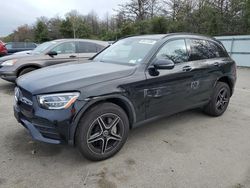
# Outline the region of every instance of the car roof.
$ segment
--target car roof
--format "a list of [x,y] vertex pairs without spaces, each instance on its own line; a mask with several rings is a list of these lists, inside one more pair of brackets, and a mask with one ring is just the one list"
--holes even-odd
[[158,40],[163,38],[167,35],[165,34],[153,34],[151,35],[136,35],[124,37],[125,38],[134,38],[149,39],[153,39]]
[[59,42],[68,42],[72,41],[81,42],[79,41],[86,42],[92,42],[100,45],[107,46],[109,45],[109,43],[105,41],[96,40],[88,39],[56,39],[58,40],[54,40],[52,41]]
[[193,33],[187,33],[184,32],[180,33],[174,33],[162,34],[158,34],[142,35],[137,35],[124,37],[124,38],[133,37],[131,38],[136,38],[151,39],[158,40],[168,37],[180,36],[185,37],[192,37],[201,39],[205,39],[216,40],[215,38],[199,34]]

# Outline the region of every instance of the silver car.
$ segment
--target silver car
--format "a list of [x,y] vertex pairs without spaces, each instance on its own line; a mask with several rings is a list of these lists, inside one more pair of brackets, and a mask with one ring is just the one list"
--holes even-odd
[[76,63],[90,58],[110,44],[107,42],[94,40],[82,39],[61,39],[59,40],[50,41],[42,44],[29,53],[12,55],[0,58],[0,77],[3,79],[11,82],[15,82],[16,78],[22,75],[40,68],[53,65],[64,63],[72,62]]

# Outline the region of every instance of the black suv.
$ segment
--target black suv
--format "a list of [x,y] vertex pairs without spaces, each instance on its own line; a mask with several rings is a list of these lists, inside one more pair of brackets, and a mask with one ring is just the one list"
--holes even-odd
[[55,144],[65,143],[77,145],[84,156],[91,160],[101,160],[111,157],[121,149],[127,138],[129,130],[156,116],[170,115],[182,111],[195,108],[203,108],[204,112],[212,116],[219,116],[224,113],[232,96],[236,78],[236,64],[228,55],[222,44],[213,38],[191,34],[168,34],[166,35],[153,35],[137,36],[121,39],[92,58],[89,63],[82,64],[74,63],[48,67],[20,77],[17,82],[17,86],[15,90],[15,97],[16,103],[14,107],[15,116],[20,123],[29,130],[34,139],[45,142]]

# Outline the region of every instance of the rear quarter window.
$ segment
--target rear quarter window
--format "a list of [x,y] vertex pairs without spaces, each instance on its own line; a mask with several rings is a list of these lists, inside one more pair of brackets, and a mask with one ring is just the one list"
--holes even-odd
[[209,47],[209,52],[210,58],[217,58],[224,57],[228,57],[228,55],[226,51],[218,44],[214,42],[210,41],[208,41]]
[[78,53],[96,53],[97,51],[97,47],[95,43],[87,42],[79,42],[78,45]]

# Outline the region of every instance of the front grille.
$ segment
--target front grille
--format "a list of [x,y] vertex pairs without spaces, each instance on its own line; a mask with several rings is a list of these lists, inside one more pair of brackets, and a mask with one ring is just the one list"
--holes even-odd
[[60,140],[61,140],[61,137],[57,129],[56,125],[49,121],[49,120],[42,118],[38,118],[34,116],[33,107],[33,106],[28,104],[25,101],[21,100],[24,97],[32,102],[32,94],[26,90],[22,88],[19,87],[19,94],[15,89],[15,97],[18,98],[17,103],[18,106],[20,110],[20,118],[23,119],[27,120],[29,122],[40,132],[43,137],[51,139]]
[[26,89],[20,88],[19,87],[20,95],[19,93],[19,98],[18,105],[25,110],[30,111],[33,109],[32,105],[30,105],[26,103],[19,99],[24,98],[25,98],[31,101],[32,101],[32,94],[25,90]]

